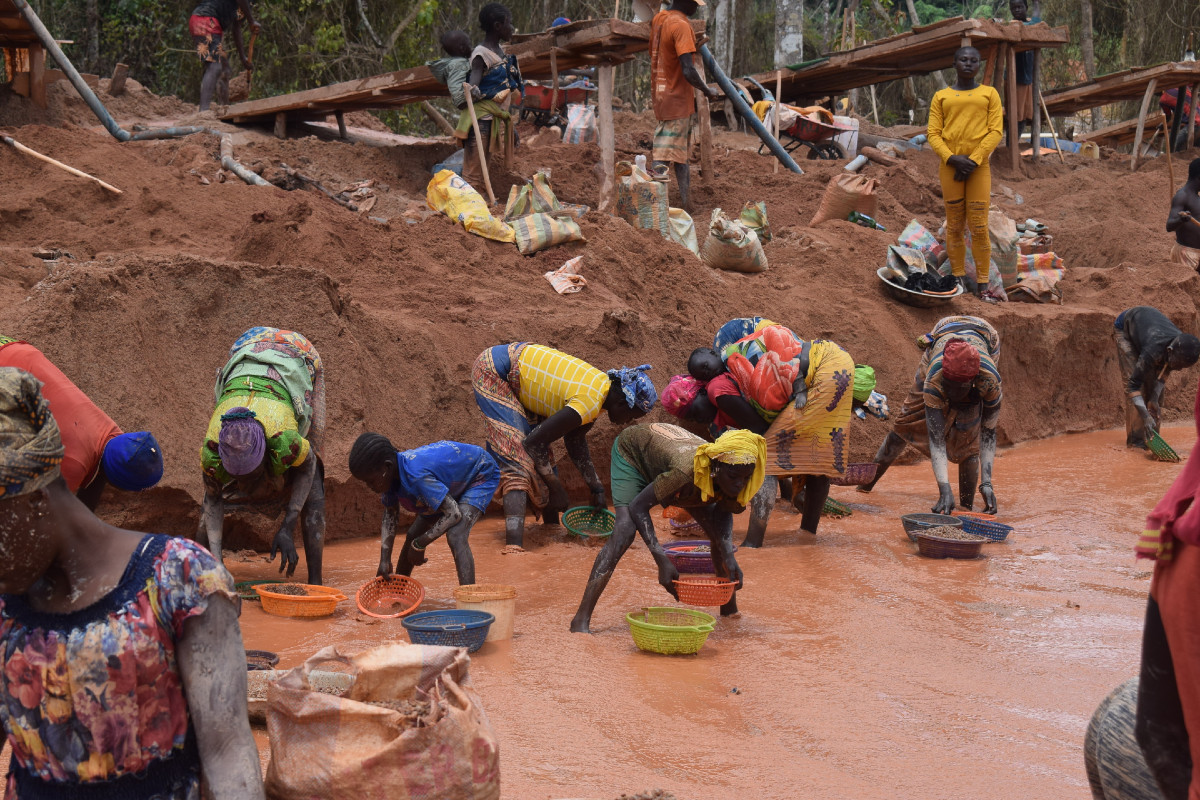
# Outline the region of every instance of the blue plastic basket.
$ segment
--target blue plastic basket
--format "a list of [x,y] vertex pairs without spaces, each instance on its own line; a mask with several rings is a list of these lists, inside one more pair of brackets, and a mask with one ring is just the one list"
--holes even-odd
[[407,632],[412,643],[467,648],[468,652],[475,652],[483,645],[491,625],[495,620],[494,614],[475,610],[439,610],[418,613],[402,619],[401,622]]
[[999,522],[964,515],[956,517],[962,521],[962,528],[964,532],[971,534],[982,536],[992,541],[999,542],[1004,541],[1014,529],[1013,527]]

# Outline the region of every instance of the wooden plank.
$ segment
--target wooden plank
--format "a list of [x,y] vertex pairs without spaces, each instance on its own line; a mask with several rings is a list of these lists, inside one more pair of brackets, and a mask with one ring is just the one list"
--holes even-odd
[[597,68],[598,98],[598,112],[597,119],[602,171],[600,199],[598,207],[600,211],[610,211],[615,203],[615,148],[613,114],[612,109],[614,69],[611,65],[603,65]]
[[[1135,118],[1111,125],[1086,134],[1081,134],[1076,137],[1077,141],[1090,141],[1114,147],[1131,143],[1139,120]],[[1165,118],[1163,114],[1159,113],[1147,118],[1146,122],[1148,126],[1154,127],[1162,124]]]
[[1032,157],[1035,162],[1040,161],[1042,123],[1039,86],[1040,80],[1040,67],[1041,55],[1040,51],[1034,51],[1032,85],[1031,90],[1033,104],[1031,126],[1031,143]]
[[33,103],[41,108],[45,108],[47,104],[45,74],[45,52],[43,46],[39,43],[29,46],[30,76],[30,98]]
[[1156,80],[1160,89],[1176,88],[1200,79],[1200,62],[1169,62],[1150,67],[1128,70],[1097,77],[1093,80],[1055,91],[1046,95],[1046,103],[1051,113],[1065,115],[1121,101],[1131,101],[1139,98],[1150,80]]
[[1020,153],[1016,114],[1011,112],[1016,106],[1016,71],[1015,52],[1011,45],[1005,45],[1005,53],[1007,72],[1005,82],[1006,86],[1007,104],[1010,111],[1008,118],[1008,142],[1010,150],[1011,166],[1014,173],[1020,174]]
[[108,92],[109,96],[120,96],[124,91],[129,69],[127,65],[119,62],[115,67],[111,77]]
[[277,138],[284,139],[287,137],[287,114],[281,111],[275,114],[274,121],[274,134]]
[[999,45],[993,45],[987,52],[986,58],[987,62],[982,83],[985,85],[993,86],[997,70],[996,64],[1000,48]]
[[1192,100],[1188,112],[1188,130],[1186,140],[1186,145],[1189,149],[1195,147],[1196,110],[1197,102],[1200,101],[1200,95],[1197,90],[1200,89],[1200,82],[1193,82],[1190,87],[1190,92]]
[[1153,96],[1157,81],[1152,77],[1146,87],[1138,118],[1138,124],[1133,147],[1130,166],[1131,171],[1136,169],[1140,149],[1143,136],[1147,113]]

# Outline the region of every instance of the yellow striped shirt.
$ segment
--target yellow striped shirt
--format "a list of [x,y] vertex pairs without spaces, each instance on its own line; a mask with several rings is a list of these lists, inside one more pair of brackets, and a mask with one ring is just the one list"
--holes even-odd
[[611,386],[611,380],[606,373],[575,357],[545,346],[531,344],[524,348],[519,358],[520,372],[520,390],[518,399],[527,410],[542,417],[549,417],[567,407],[574,409],[581,417],[583,424],[591,423],[598,417]]

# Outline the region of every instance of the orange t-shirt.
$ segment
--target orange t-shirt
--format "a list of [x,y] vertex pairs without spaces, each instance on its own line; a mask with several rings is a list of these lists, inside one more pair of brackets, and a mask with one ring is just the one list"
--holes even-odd
[[650,54],[652,77],[652,99],[656,120],[665,121],[686,118],[695,113],[694,88],[685,80],[679,59],[680,55],[697,53],[696,40],[688,18],[679,10],[657,12],[652,21],[650,43]]
[[100,409],[60,370],[35,347],[25,342],[16,342],[0,346],[0,367],[16,367],[29,373],[43,383],[42,392],[59,427],[64,449],[61,473],[71,491],[75,492],[91,483],[98,471],[105,445],[123,432],[111,418]]

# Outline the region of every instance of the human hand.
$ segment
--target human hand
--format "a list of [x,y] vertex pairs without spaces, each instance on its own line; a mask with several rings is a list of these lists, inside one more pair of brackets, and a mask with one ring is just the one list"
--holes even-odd
[[392,574],[393,570],[390,557],[381,557],[377,570],[377,577],[383,577]]
[[674,598],[678,600],[678,593],[674,581],[679,579],[679,573],[676,567],[663,555],[659,560],[658,579],[661,586]]
[[606,508],[607,504],[605,491],[602,485],[591,488],[591,507],[601,509]]
[[570,502],[569,496],[562,484],[557,481],[549,487],[550,493],[549,500],[545,509],[548,512],[556,512],[560,513],[568,509]]
[[278,551],[281,557],[279,572],[282,573],[286,570],[287,577],[291,578],[295,571],[298,561],[298,557],[291,534],[291,527],[286,522],[277,533],[272,544],[269,560],[273,561]]
[[979,490],[984,500],[984,513],[989,514],[996,514],[997,510],[997,504],[994,492],[990,483],[984,483],[980,485]]
[[254,20],[250,20],[248,25],[250,32],[254,35],[258,35],[261,30],[261,25],[258,21]]
[[247,71],[252,71],[253,67],[251,60],[246,56],[244,54],[241,58],[242,63],[244,67]]
[[413,542],[406,542],[402,554],[409,564],[413,566],[420,566],[428,562],[423,549],[419,549],[413,546]]
[[743,588],[744,580],[744,576],[740,567],[735,563],[727,564],[727,567],[729,574],[728,580],[736,582],[735,590],[740,590]]
[[721,92],[711,87],[706,87],[706,95],[709,100],[719,100],[722,96]]
[[939,500],[936,505],[932,508],[932,512],[936,514],[950,514],[955,508],[955,500],[950,483],[939,483]]

